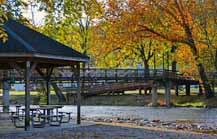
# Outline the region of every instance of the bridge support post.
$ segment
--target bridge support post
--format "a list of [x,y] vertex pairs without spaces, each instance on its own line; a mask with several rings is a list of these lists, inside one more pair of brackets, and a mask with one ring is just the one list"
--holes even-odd
[[201,84],[199,84],[199,94],[197,95],[203,95],[203,90]]
[[186,96],[190,96],[190,84],[186,84]]
[[149,94],[147,92],[147,90],[148,89],[144,88],[144,95],[145,95]]
[[166,83],[165,90],[165,98],[166,106],[169,107],[170,107],[171,101],[171,81],[167,81]]
[[178,88],[179,90],[179,85],[177,83],[175,87],[175,92],[176,96],[179,96],[179,91]]
[[157,91],[158,84],[156,82],[153,84],[152,95],[152,107],[156,107],[158,105],[157,102],[158,98]]
[[8,81],[6,80],[4,80],[3,83],[3,110],[4,112],[8,112],[9,110],[9,104],[10,94],[9,96],[10,85]]

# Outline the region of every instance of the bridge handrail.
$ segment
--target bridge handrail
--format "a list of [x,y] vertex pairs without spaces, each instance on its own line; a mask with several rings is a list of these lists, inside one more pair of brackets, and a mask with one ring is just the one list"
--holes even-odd
[[[96,68],[88,68],[84,69],[81,69],[80,72],[80,76],[83,80],[83,78],[88,78],[94,80],[102,79],[107,80],[129,80],[133,79],[138,80],[143,80],[147,78],[171,78],[178,79],[193,80],[193,79],[188,77],[184,77],[177,71],[168,70],[164,69],[149,69],[149,71],[148,73],[146,69],[138,69],[132,68],[128,69],[122,68],[116,69]],[[74,76],[71,68],[63,68],[59,69],[57,68],[52,76],[53,79],[60,79],[61,77],[67,79],[69,79]],[[23,75],[21,75],[17,74],[15,70],[12,70],[8,72],[8,77],[11,78],[18,78],[22,79],[23,77]],[[40,78],[40,76],[37,72],[33,73],[33,77],[38,78]],[[1,81],[4,77],[0,75],[0,79]]]

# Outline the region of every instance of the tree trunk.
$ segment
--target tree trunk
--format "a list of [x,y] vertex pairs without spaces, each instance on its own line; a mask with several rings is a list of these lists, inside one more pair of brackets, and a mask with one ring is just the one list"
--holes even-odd
[[205,90],[206,97],[209,98],[210,98],[214,96],[214,92],[212,90],[208,80],[207,76],[205,72],[204,66],[200,63],[197,65],[201,80]]
[[215,72],[217,72],[217,48],[215,51],[215,55],[214,62]]
[[51,84],[59,100],[59,102],[66,102],[66,99],[59,87],[58,87],[56,83],[51,82]]
[[176,68],[177,62],[176,61],[172,61],[172,72],[176,72]]
[[147,60],[144,60],[144,74],[145,76],[149,76],[149,64]]
[[205,90],[206,97],[209,98],[213,97],[214,96],[214,92],[212,90],[207,77],[203,64],[201,63],[199,59],[199,55],[198,50],[194,41],[193,36],[191,30],[189,26],[186,26],[185,28],[187,35],[189,39],[188,42],[189,47],[190,45],[191,51],[193,54],[195,58],[196,63],[197,61],[197,66],[200,77]]
[[192,38],[189,42],[190,42],[189,44],[191,47],[191,51],[195,57],[195,61],[197,62],[197,66],[200,77],[201,80],[204,87],[206,98],[210,98],[214,96],[214,92],[213,92],[209,83],[209,81],[205,71],[205,69],[202,63],[200,62],[199,57],[198,51],[196,46]]

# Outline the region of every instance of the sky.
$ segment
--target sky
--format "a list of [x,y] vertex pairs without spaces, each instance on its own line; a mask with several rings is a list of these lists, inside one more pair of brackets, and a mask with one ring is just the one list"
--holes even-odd
[[[39,26],[43,25],[44,24],[44,20],[46,15],[46,13],[42,11],[38,11],[36,7],[35,9],[33,6],[33,11],[34,19],[35,23],[34,21],[34,25]],[[22,9],[23,15],[25,17],[31,21],[32,21],[32,19],[31,6],[32,5],[28,4],[28,7],[24,9]],[[32,1],[30,0],[23,0],[26,2]]]

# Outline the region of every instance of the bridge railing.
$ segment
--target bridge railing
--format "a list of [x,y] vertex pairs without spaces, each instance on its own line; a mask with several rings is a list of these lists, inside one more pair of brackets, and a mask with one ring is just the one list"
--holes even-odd
[[87,79],[93,79],[95,78],[99,80],[100,78],[103,79],[108,80],[115,79],[119,80],[121,79],[125,80],[130,79],[139,79],[152,78],[156,77],[163,78],[161,77],[168,78],[178,78],[182,76],[176,72],[172,72],[174,71],[160,69],[156,70],[152,69],[149,69],[149,71],[142,69],[96,69],[92,68],[90,69],[86,69],[81,71],[81,76]]
[[[107,69],[89,68],[87,69],[81,69],[80,72],[80,78],[85,80],[86,81],[92,81],[94,82],[102,80],[105,81],[127,81],[142,80],[152,78],[165,78],[186,79],[190,80],[190,78],[186,77],[186,78],[181,75],[177,72],[174,72],[170,70],[158,69],[157,70],[153,69],[149,69],[149,71],[148,71],[144,69]],[[54,80],[73,80],[74,74],[71,68],[57,68],[53,71],[52,78]],[[24,72],[19,73],[15,70],[11,70],[6,72],[4,71],[0,71],[0,80],[2,80],[6,77],[10,80],[23,80],[24,75],[23,74]],[[41,76],[36,72],[33,72],[32,78],[42,80]],[[3,74],[8,74],[6,75]]]

